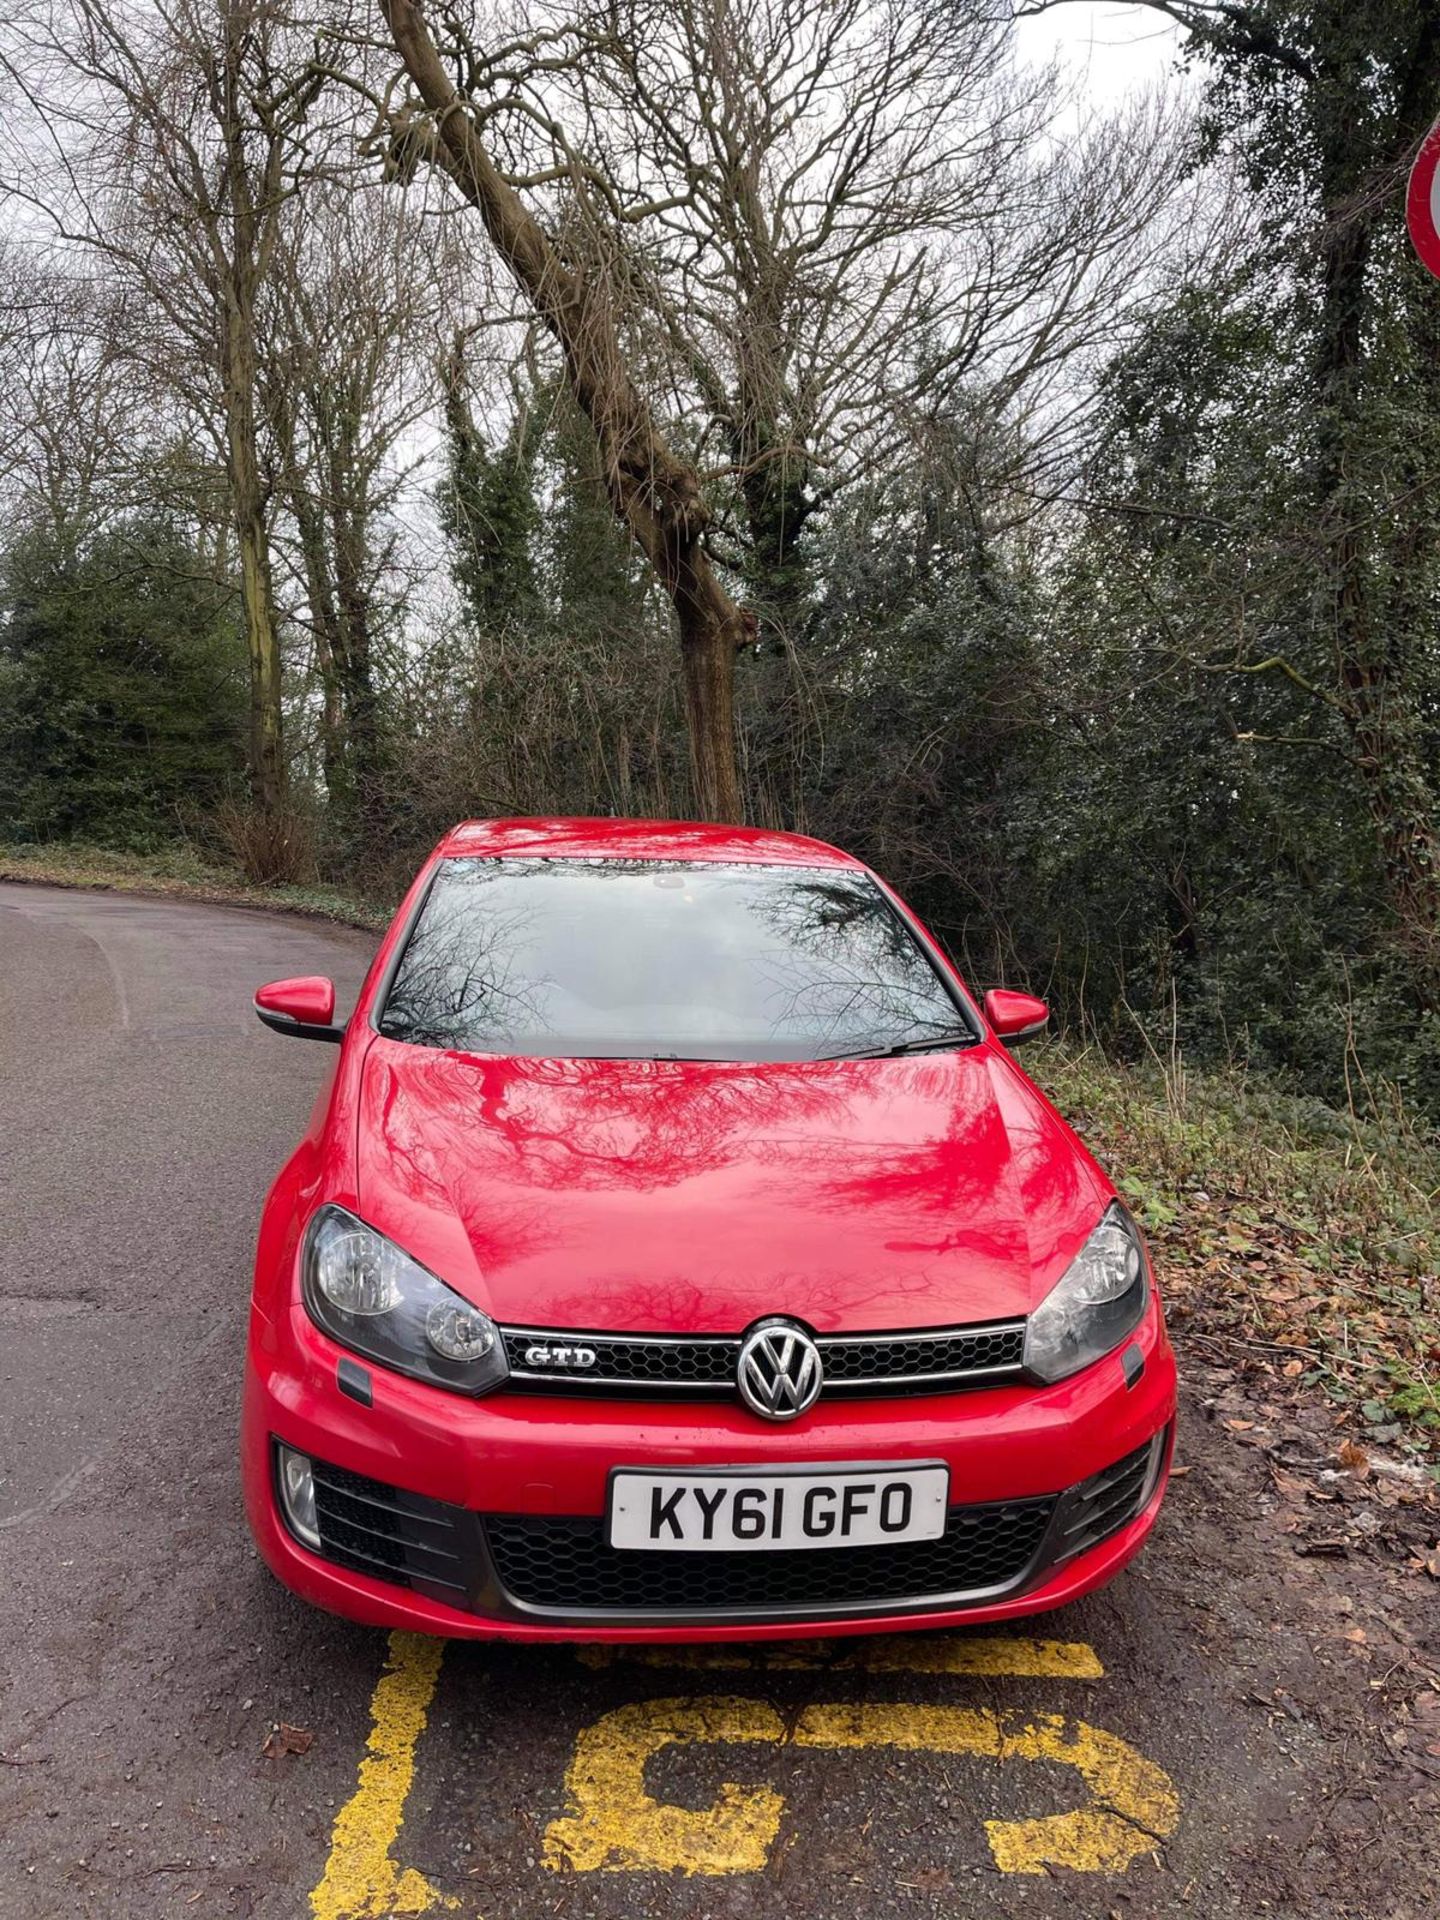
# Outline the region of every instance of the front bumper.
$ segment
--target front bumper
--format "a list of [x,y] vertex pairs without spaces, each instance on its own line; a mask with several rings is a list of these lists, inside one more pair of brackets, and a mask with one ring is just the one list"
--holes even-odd
[[[1174,1360],[1154,1302],[1131,1342],[1145,1364],[1137,1377],[1118,1352],[1055,1388],[1014,1385],[921,1399],[892,1398],[823,1405],[791,1426],[764,1426],[737,1405],[596,1401],[501,1393],[473,1403],[374,1368],[372,1404],[364,1407],[338,1389],[338,1350],[297,1309],[279,1328],[255,1315],[248,1358],[243,1445],[247,1511],[264,1560],[287,1585],[316,1604],[362,1622],[460,1637],[532,1640],[754,1638],[839,1634],[1012,1619],[1061,1605],[1106,1582],[1139,1550],[1164,1498],[1175,1404]],[[840,1549],[803,1556],[817,1568],[813,1599],[801,1569],[776,1570],[757,1591],[751,1563],[688,1594],[650,1567],[639,1592],[634,1563],[668,1556],[612,1554],[599,1535],[612,1467],[672,1468],[940,1459],[951,1467],[950,1558],[925,1560],[914,1581],[893,1569],[876,1595],[856,1591],[839,1558],[905,1549]],[[331,1514],[374,1522],[403,1541],[379,1576],[370,1569],[375,1540],[335,1522],[323,1557],[296,1541],[276,1506],[273,1453],[278,1440],[330,1468]],[[1120,1525],[1095,1543],[1074,1520],[1078,1487],[1118,1487]],[[450,1559],[402,1543],[444,1541]]]

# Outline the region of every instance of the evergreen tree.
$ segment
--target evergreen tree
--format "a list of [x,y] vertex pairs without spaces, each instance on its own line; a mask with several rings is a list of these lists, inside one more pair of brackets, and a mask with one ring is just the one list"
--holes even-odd
[[141,848],[173,836],[183,814],[212,809],[243,770],[246,691],[244,638],[232,596],[208,577],[190,543],[165,520],[123,526],[77,546],[32,536],[16,542],[0,567],[0,831],[13,839],[83,838],[118,847]]
[[440,495],[441,523],[450,545],[452,573],[473,627],[489,630],[535,617],[540,604],[533,549],[541,514],[535,492],[535,462],[539,435],[533,409],[517,404],[502,440],[491,444],[475,419],[465,390],[461,365],[452,359],[445,378],[445,416],[449,470]]

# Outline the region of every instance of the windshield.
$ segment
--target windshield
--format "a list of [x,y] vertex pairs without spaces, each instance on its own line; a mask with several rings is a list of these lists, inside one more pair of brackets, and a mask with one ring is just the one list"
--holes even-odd
[[913,1045],[965,1043],[972,1031],[919,943],[873,881],[860,872],[771,866],[509,858],[455,858],[442,863],[401,959],[377,1025],[382,1035],[414,1044],[512,1056],[806,1060]]

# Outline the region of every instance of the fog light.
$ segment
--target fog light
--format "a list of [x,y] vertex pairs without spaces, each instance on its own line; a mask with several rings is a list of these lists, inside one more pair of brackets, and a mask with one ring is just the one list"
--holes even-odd
[[303,1543],[317,1552],[322,1548],[318,1527],[312,1465],[309,1457],[281,1444],[278,1448],[279,1486],[281,1503],[290,1528]]

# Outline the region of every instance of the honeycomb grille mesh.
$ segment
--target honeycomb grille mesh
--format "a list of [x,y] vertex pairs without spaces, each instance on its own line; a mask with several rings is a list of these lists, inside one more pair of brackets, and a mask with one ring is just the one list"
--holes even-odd
[[[741,1337],[664,1338],[506,1328],[502,1330],[512,1385],[523,1390],[592,1395],[645,1395],[719,1399],[733,1397]],[[1000,1374],[1019,1374],[1023,1355],[1024,1322],[1013,1322],[908,1335],[818,1336],[825,1378],[822,1396],[869,1393],[876,1396],[956,1389],[970,1378],[991,1382]],[[553,1348],[589,1348],[595,1360],[582,1369],[540,1357]]]
[[1056,1502],[1049,1499],[950,1510],[945,1536],[934,1541],[815,1550],[707,1553],[615,1550],[605,1542],[602,1521],[492,1515],[483,1521],[496,1573],[512,1602],[569,1613],[678,1614],[690,1618],[735,1612],[800,1610],[823,1617],[829,1607],[935,1600],[1013,1586],[1023,1577],[1040,1549]]
[[859,1340],[848,1338],[819,1341],[827,1383],[839,1386],[875,1379],[900,1384],[927,1376],[988,1372],[997,1368],[1018,1369],[1022,1361],[1024,1326],[1018,1323],[1006,1326],[970,1328],[916,1338],[874,1336]]
[[[510,1369],[543,1376],[554,1389],[594,1390],[588,1383],[664,1387],[713,1386],[725,1392],[733,1387],[740,1342],[738,1338],[656,1340],[637,1337],[603,1339],[590,1335],[540,1334],[506,1329],[503,1335]],[[585,1369],[583,1378],[566,1368],[532,1363],[527,1356],[536,1346],[575,1344],[591,1346],[596,1356],[594,1365]]]

